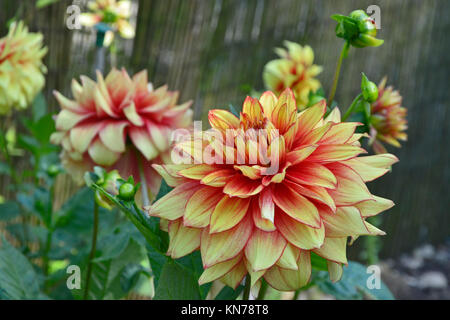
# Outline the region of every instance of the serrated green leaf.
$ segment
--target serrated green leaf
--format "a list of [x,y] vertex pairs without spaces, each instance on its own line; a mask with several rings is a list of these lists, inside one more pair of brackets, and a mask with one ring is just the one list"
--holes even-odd
[[173,261],[168,261],[163,268],[157,289],[155,295],[154,300],[197,300],[201,299],[200,290],[197,280],[191,273]]
[[13,219],[19,216],[20,214],[20,208],[17,202],[9,201],[4,203],[0,204],[0,220],[6,221],[9,220]]
[[2,246],[0,250],[0,286],[1,294],[4,298],[11,299],[39,299],[43,297],[40,292],[39,284],[39,280],[32,266],[25,256],[2,237]]

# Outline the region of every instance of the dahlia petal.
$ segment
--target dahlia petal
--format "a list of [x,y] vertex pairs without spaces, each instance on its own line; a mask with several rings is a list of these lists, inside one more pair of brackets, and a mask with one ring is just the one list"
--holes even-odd
[[82,113],[87,111],[83,109],[83,108],[77,101],[71,100],[62,95],[61,93],[57,91],[53,91],[53,93],[58,102],[62,109],[66,109],[73,112],[78,113]]
[[168,229],[170,240],[169,246],[167,254],[171,256],[173,259],[177,259],[191,253],[195,250],[199,248],[202,229],[196,228],[192,228],[183,226],[181,219],[169,222]]
[[308,145],[310,146],[306,146],[295,149],[292,151],[286,154],[286,161],[290,162],[293,166],[301,162],[306,159],[315,151],[318,146],[319,145]]
[[380,197],[373,195],[373,200],[365,201],[355,204],[355,207],[357,207],[361,213],[362,217],[366,218],[369,217],[374,216],[380,213],[393,207],[395,203],[391,200]]
[[278,99],[274,93],[270,91],[265,91],[261,96],[259,100],[261,105],[262,105],[263,110],[266,117],[270,117],[272,113],[273,109],[274,109]]
[[137,127],[133,127],[129,129],[129,134],[131,139],[133,143],[136,147],[144,156],[147,160],[151,160],[158,156],[159,152],[151,141],[149,134],[144,128]]
[[211,282],[220,278],[226,274],[231,270],[239,263],[241,262],[242,258],[242,254],[238,254],[235,258],[219,263],[216,264],[210,267],[205,269],[201,275],[198,281],[200,286],[206,283]]
[[269,268],[274,265],[281,256],[287,244],[286,240],[283,237],[278,231],[267,232],[259,229],[255,229],[248,242],[245,249],[245,255],[252,267],[253,271],[260,271]]
[[292,245],[288,243],[282,255],[278,261],[275,263],[280,267],[286,269],[294,270],[298,270],[298,266],[297,263],[300,253],[301,250]]
[[288,242],[302,249],[306,250],[310,250],[314,248],[319,248],[323,243],[325,236],[325,228],[323,223],[321,223],[320,228],[312,228],[291,218],[283,212],[277,212],[276,213],[275,224],[280,233],[285,237]]
[[334,200],[337,206],[353,205],[363,201],[372,200],[373,198],[366,186],[359,175],[354,171],[350,168],[344,165],[337,163],[335,163],[327,166],[333,172],[337,179],[338,183],[336,189],[332,189],[328,190],[329,194]]
[[259,201],[253,201],[250,205],[249,210],[251,210],[251,212],[255,226],[260,229],[264,231],[272,231],[276,230],[276,228],[273,222],[269,219],[263,218],[262,215],[262,211],[260,207]]
[[130,122],[136,126],[140,127],[144,125],[144,121],[142,117],[137,113],[135,104],[132,101],[127,107],[123,108],[123,111],[125,115]]
[[329,274],[330,280],[334,283],[340,280],[342,276],[343,272],[343,269],[342,264],[333,262],[331,261],[327,261],[327,265]]
[[223,277],[219,279],[228,286],[234,289],[236,289],[242,281],[245,276],[247,273],[247,269],[244,262],[242,260],[237,264],[227,273],[223,276]]
[[325,100],[322,100],[315,105],[310,107],[298,115],[298,122],[299,126],[297,134],[297,138],[300,138],[304,136],[314,129],[317,124],[322,118],[326,110],[326,104]]
[[247,178],[242,175],[235,175],[231,180],[227,182],[223,190],[224,193],[229,195],[230,197],[234,197],[247,198],[254,195],[258,194],[263,188],[263,186],[260,181],[252,180]]
[[365,182],[373,180],[381,176],[390,171],[390,167],[395,163],[398,162],[398,158],[391,154],[380,154],[372,156],[359,157],[342,162],[347,165],[353,169],[357,173],[358,173]]
[[[74,149],[80,153],[86,152],[88,148],[92,141],[100,130],[104,127],[102,122],[98,122],[96,123],[88,123],[76,126],[70,132],[70,142]],[[113,149],[109,149],[113,151]]]
[[260,213],[261,218],[265,220],[269,220],[273,225],[274,222],[274,217],[275,207],[274,203],[272,199],[272,192],[270,188],[265,188],[260,194],[258,201],[261,214]]
[[185,211],[186,205],[188,200],[201,186],[196,182],[188,182],[176,187],[167,194],[161,198],[157,201],[150,207],[148,212],[150,216],[154,216],[170,220],[174,220],[182,217]]
[[230,229],[239,224],[246,214],[249,207],[250,201],[249,199],[233,198],[228,197],[230,196],[225,195],[217,204],[213,211],[211,215],[210,228],[210,233],[217,233],[225,231]]
[[97,115],[100,116],[108,115],[114,118],[118,116],[115,113],[112,109],[111,103],[108,102],[109,97],[109,95],[107,99],[102,93],[99,88],[98,86],[94,91],[94,99],[97,111]]
[[220,187],[224,186],[229,180],[229,179],[235,175],[235,170],[229,169],[223,169],[221,170],[217,170],[205,176],[201,181],[201,183],[209,186]]
[[333,262],[347,264],[346,251],[347,237],[337,238],[331,238],[325,237],[323,244],[319,249],[314,249],[313,252],[324,258]]
[[290,182],[291,181],[286,181],[286,184],[298,193],[309,198],[320,202],[328,206],[333,212],[336,211],[336,206],[334,201],[325,188],[317,186],[302,186],[298,184]]
[[240,121],[239,120],[236,116],[229,112],[225,110],[217,109],[213,109],[215,110],[210,110],[208,114],[208,119],[211,126],[211,127],[219,130],[223,132],[224,132],[228,129],[238,129],[240,125]]
[[294,219],[309,226],[313,228],[321,228],[320,216],[316,207],[312,203],[289,187],[282,184],[278,184],[275,189],[273,195],[273,200],[277,206],[281,208],[284,212]]
[[127,122],[108,122],[100,132],[100,138],[103,143],[110,149],[116,152],[125,152],[125,135],[124,131],[128,124]]
[[201,244],[201,254],[204,267],[207,268],[218,263],[229,260],[237,256],[245,247],[253,229],[253,224],[251,218],[246,217],[232,229],[218,233],[210,233],[209,227],[205,228],[202,233]]
[[338,107],[335,107],[328,115],[324,120],[325,123],[329,122],[340,123],[341,123],[341,115],[340,111]]
[[253,180],[256,180],[261,178],[261,167],[257,166],[237,165],[236,166],[235,164],[234,169],[240,170],[243,175]]
[[361,125],[360,123],[352,122],[346,122],[342,123],[338,123],[331,126],[331,127],[320,140],[320,144],[344,144],[352,137],[357,126]]
[[266,270],[256,271],[255,272],[251,264],[246,258],[243,259],[251,281],[250,286],[252,295],[257,296],[258,292],[260,288],[260,284],[259,279],[265,274]]
[[187,168],[183,169],[178,172],[178,175],[182,176],[186,178],[197,180],[201,180],[206,176],[211,173],[216,172],[218,168],[216,166],[205,164],[200,164],[192,166],[191,166]]
[[170,130],[166,127],[157,124],[150,121],[147,121],[147,129],[149,133],[153,143],[159,151],[163,152],[167,150],[169,147]]
[[243,114],[247,115],[250,120],[258,122],[263,121],[264,117],[263,109],[258,100],[249,96],[248,95],[243,104],[242,113]]
[[152,166],[158,173],[158,174],[162,176],[166,182],[170,187],[175,187],[183,183],[187,182],[187,179],[184,178],[176,174],[182,168],[186,168],[193,165],[164,165],[152,164]]
[[90,115],[88,114],[80,114],[67,110],[62,110],[56,117],[55,125],[57,130],[64,131],[70,130],[80,122],[90,117]]
[[298,270],[294,270],[284,269],[277,266],[274,266],[267,271],[264,275],[264,279],[268,282],[270,286],[280,291],[293,291],[298,289],[304,286],[308,283],[311,276],[311,271],[310,252],[302,250],[298,262]]
[[89,155],[95,163],[101,166],[110,166],[114,164],[119,158],[120,154],[113,151],[109,149],[98,139],[96,139],[90,146],[88,150]]
[[210,218],[216,206],[223,196],[222,193],[217,192],[217,189],[212,187],[207,187],[205,186],[196,191],[190,198],[187,203],[186,209],[184,215],[184,225],[194,227],[200,228],[208,226],[210,222]]
[[358,209],[354,207],[340,207],[336,209],[336,213],[326,214],[326,213],[321,215],[325,225],[327,237],[342,237],[360,235],[368,235],[369,231],[364,222],[363,218],[362,218]]
[[366,221],[364,221],[364,222],[366,226],[369,231],[368,232],[369,235],[373,235],[380,236],[385,235],[387,234],[383,231],[374,226]]
[[331,122],[326,124],[318,127],[307,133],[302,137],[296,139],[293,144],[295,148],[296,147],[307,145],[315,144],[316,143],[329,131],[332,126]]
[[290,180],[297,183],[328,188],[332,189],[336,188],[337,180],[333,173],[326,167],[320,164],[311,162],[305,162],[298,166],[291,167],[286,176]]
[[317,147],[313,154],[307,159],[312,162],[315,161],[323,163],[333,162],[347,160],[355,157],[362,153],[368,153],[363,149],[356,146],[344,144],[338,145],[328,145],[324,144],[326,145],[321,145]]

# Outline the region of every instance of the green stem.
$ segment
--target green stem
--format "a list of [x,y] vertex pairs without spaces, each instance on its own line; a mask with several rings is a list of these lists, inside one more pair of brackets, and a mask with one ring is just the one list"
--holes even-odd
[[248,274],[245,279],[245,285],[244,289],[243,296],[242,300],[249,300],[251,285],[251,278],[249,274]]
[[268,286],[267,282],[263,279],[261,282],[261,286],[257,297],[256,300],[264,300],[264,298],[268,288]]
[[331,104],[335,95],[339,78],[341,68],[343,60],[346,56],[349,48],[349,42],[346,42],[343,48],[342,49],[335,72],[331,89],[329,97],[327,102],[328,106],[331,106]]
[[45,276],[48,276],[49,272],[49,254],[52,244],[52,240],[53,232],[52,230],[48,230],[45,246],[43,256],[43,271]]
[[18,185],[20,181],[19,180],[16,172],[15,167],[8,149],[8,143],[6,138],[6,134],[3,133],[3,130],[1,130],[0,133],[2,149],[4,157],[7,162],[10,169],[11,176],[15,184]]
[[354,108],[359,100],[363,97],[362,93],[360,93],[353,101],[352,103],[345,113],[341,120],[343,122],[350,116]]
[[89,259],[88,263],[86,280],[85,289],[83,299],[86,300],[88,299],[89,290],[92,271],[93,264],[93,260],[95,256],[98,228],[98,219],[99,221],[98,215],[99,207],[96,201],[94,201],[94,219],[93,230],[92,241],[91,250],[89,255]]
[[296,290],[292,299],[293,300],[297,300],[299,296],[301,290],[299,289],[297,290]]

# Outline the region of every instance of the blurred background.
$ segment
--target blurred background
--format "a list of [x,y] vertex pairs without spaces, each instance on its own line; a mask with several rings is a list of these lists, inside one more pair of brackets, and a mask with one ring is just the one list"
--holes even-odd
[[[350,49],[349,58],[344,61],[336,97],[340,107],[345,110],[360,90],[361,70],[377,84],[385,74],[389,82],[403,95],[403,104],[408,110],[408,140],[401,149],[389,150],[397,155],[400,160],[391,173],[369,185],[372,193],[395,200],[396,206],[384,214],[381,228],[387,232],[380,244],[380,255],[390,272],[383,275],[392,277],[392,290],[403,297],[425,298],[434,296],[449,299],[450,251],[449,185],[450,175],[449,121],[450,21],[450,3],[446,0],[398,0],[384,1],[372,0],[346,1],[304,0],[300,1],[284,0],[133,0],[131,23],[136,27],[135,39],[118,41],[117,66],[126,68],[132,73],[146,68],[155,87],[168,83],[170,90],[180,90],[180,101],[193,100],[194,118],[206,120],[209,108],[226,108],[229,104],[240,105],[251,89],[263,90],[262,73],[265,64],[276,57],[272,48],[282,45],[283,39],[310,45],[315,51],[315,63],[323,66],[324,70],[318,77],[327,93],[330,88],[334,71],[343,42],[334,35],[336,22],[329,17],[335,13],[348,14],[355,9],[365,9],[370,5],[378,5],[381,10],[381,28],[377,36],[386,42],[379,48]],[[40,9],[36,9],[36,1],[24,0],[0,0],[0,37],[7,33],[6,23],[13,17],[24,19],[31,30],[43,32],[48,52],[44,60],[48,69],[45,92],[51,112],[59,110],[51,91],[56,90],[70,96],[70,80],[84,74],[93,77],[95,54],[95,32],[91,29],[70,30],[66,25],[67,9],[71,4],[78,4],[84,13],[87,1],[49,0],[52,4]],[[62,177],[56,196],[62,201],[75,190],[70,179]],[[359,253],[363,241],[359,240],[349,251],[352,259],[363,259]],[[0,181],[0,193],[8,198],[8,178],[2,177]],[[110,70],[110,60],[106,58],[106,71]]]

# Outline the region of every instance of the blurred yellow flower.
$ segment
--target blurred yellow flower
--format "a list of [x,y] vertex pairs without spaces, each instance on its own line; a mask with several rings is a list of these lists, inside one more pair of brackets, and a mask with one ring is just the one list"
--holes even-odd
[[401,147],[399,140],[406,141],[407,139],[407,135],[405,131],[407,128],[407,118],[406,120],[407,109],[401,106],[402,102],[402,98],[398,91],[393,89],[391,86],[385,88],[387,79],[385,76],[378,86],[379,97],[371,106],[371,138],[370,142],[373,148],[376,153],[386,153],[387,151],[381,142],[384,142],[396,147]]
[[322,67],[313,64],[314,56],[313,50],[308,46],[302,46],[294,42],[286,41],[284,43],[287,49],[279,48],[274,50],[280,58],[269,62],[264,66],[263,78],[266,88],[278,95],[287,88],[291,88],[296,98],[298,109],[303,110],[308,103],[308,97],[310,92],[314,92],[321,87],[320,83],[315,77],[322,71]]
[[[87,27],[92,27],[99,23],[105,23],[118,31],[123,38],[130,39],[135,36],[135,30],[128,20],[131,15],[131,1],[101,0],[88,2],[88,7],[91,12],[89,13],[81,13],[80,20],[81,24]],[[114,32],[108,31],[103,45],[107,46],[111,43],[114,36]]]
[[32,102],[38,92],[44,87],[45,81],[44,73],[46,73],[46,67],[41,61],[47,51],[47,47],[43,47],[43,37],[41,33],[30,33],[23,22],[15,22],[10,25],[9,33],[4,37],[0,39],[0,114],[6,114],[10,113],[12,109],[23,110]]

